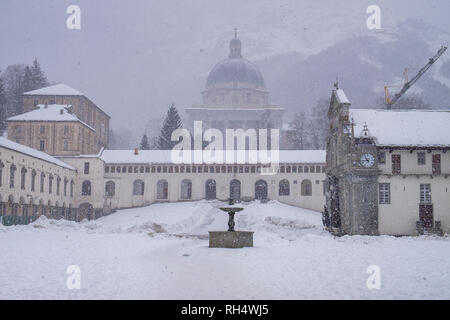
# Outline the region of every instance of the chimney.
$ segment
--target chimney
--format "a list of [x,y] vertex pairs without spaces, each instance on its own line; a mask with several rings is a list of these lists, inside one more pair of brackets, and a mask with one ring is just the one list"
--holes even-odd
[[134,151],[134,155],[138,155],[139,153],[138,148],[135,148]]
[[60,109],[60,114],[63,115],[64,113],[64,109]]

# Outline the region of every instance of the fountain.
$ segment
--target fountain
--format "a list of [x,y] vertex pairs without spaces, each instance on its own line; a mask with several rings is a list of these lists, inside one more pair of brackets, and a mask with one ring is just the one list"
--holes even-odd
[[235,223],[234,219],[235,213],[242,211],[244,209],[241,207],[236,207],[232,206],[235,202],[231,199],[229,199],[229,207],[221,207],[220,210],[227,212],[229,216],[228,227],[228,231],[209,231],[209,248],[234,248],[253,247],[253,232],[249,231],[234,231]]

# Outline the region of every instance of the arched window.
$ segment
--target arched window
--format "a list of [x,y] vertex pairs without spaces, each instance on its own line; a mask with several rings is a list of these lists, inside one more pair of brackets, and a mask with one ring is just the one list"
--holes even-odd
[[263,180],[258,180],[255,184],[255,199],[258,200],[266,200],[268,195],[268,193],[267,182]]
[[142,180],[138,179],[133,182],[133,195],[144,195],[144,182]]
[[165,180],[159,180],[157,183],[157,199],[168,199],[168,182]]
[[67,188],[68,180],[66,176],[64,179],[64,196],[67,196]]
[[35,170],[33,169],[31,173],[31,191],[34,192],[35,190],[35,186],[36,176],[37,174]]
[[290,185],[288,180],[284,179],[279,182],[279,196],[289,196],[290,192]]
[[40,178],[40,192],[43,193],[44,191],[44,185],[45,175],[42,171]]
[[51,195],[52,191],[52,183],[54,178],[52,174],[50,174],[49,177],[49,191],[48,191]]
[[59,195],[60,193],[60,189],[61,179],[58,175],[57,177],[57,183],[56,194]]
[[113,181],[107,181],[105,185],[105,195],[109,197],[111,197],[115,195],[115,182]]
[[207,200],[216,199],[216,181],[212,179],[210,179],[206,181],[205,186],[205,197]]
[[310,180],[306,179],[302,181],[301,186],[301,195],[304,196],[312,196],[312,184]]
[[191,199],[192,197],[192,184],[191,180],[187,179],[184,179],[181,183],[181,199],[184,200]]
[[72,179],[70,182],[70,197],[73,197],[73,192],[74,182]]
[[4,165],[2,161],[0,159],[0,187],[3,183],[3,171]]
[[85,181],[83,181],[82,186],[82,195],[85,196],[90,196],[91,194],[91,182],[87,180]]
[[230,198],[234,200],[240,200],[241,192],[241,184],[239,180],[235,179],[230,182]]
[[14,188],[15,176],[16,166],[13,164],[11,164],[10,169],[10,188]]
[[21,172],[21,189],[24,190],[25,188],[25,182],[27,169],[24,167],[22,167]]

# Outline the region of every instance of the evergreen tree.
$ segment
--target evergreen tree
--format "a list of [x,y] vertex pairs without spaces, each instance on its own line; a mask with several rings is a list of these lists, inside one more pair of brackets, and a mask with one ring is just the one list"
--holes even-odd
[[17,64],[13,65],[9,65],[6,69],[3,74],[3,79],[5,82],[6,95],[7,103],[6,113],[8,117],[16,115],[22,113],[23,111],[22,95],[24,92],[24,80],[25,66],[21,64]]
[[150,148],[150,146],[148,138],[146,134],[144,134],[141,140],[140,145],[140,149],[143,150],[149,150]]
[[2,74],[3,86],[3,91],[6,98],[6,107],[3,107],[2,115],[0,115],[0,127],[1,129],[2,122],[1,117],[9,117],[23,113],[23,101],[22,96],[24,92],[42,88],[49,85],[48,81],[37,60],[35,59],[31,67],[27,65],[17,64],[9,65]]
[[49,83],[37,60],[38,59],[35,59],[31,68],[31,78],[32,88],[31,90],[39,89],[45,87],[49,85]]
[[6,104],[7,106],[6,94],[3,82],[3,79],[0,71],[0,134],[2,134],[6,127]]
[[295,114],[293,120],[290,124],[290,128],[292,132],[288,137],[289,141],[289,145],[294,149],[300,150],[305,149],[307,141],[306,136],[307,132],[306,131],[306,121],[304,112],[300,112]]
[[113,129],[109,129],[109,134],[108,149],[112,149],[110,150],[116,149],[116,138],[115,131]]
[[329,128],[327,114],[330,103],[330,98],[327,99],[320,99],[317,103],[311,114],[311,120],[309,124],[307,129],[311,139],[310,143],[310,148],[315,149],[326,149],[326,140],[329,132]]
[[154,137],[149,138],[149,144],[150,150],[158,150],[158,138],[160,137],[156,136],[152,136]]
[[27,92],[35,89],[35,87],[33,81],[33,75],[30,67],[27,65],[24,70],[23,83],[23,88],[24,92]]
[[174,146],[179,142],[177,141],[171,141],[171,136],[173,131],[177,129],[182,128],[182,124],[181,119],[176,108],[173,103],[168,110],[167,115],[164,121],[158,140],[157,146],[159,150],[172,150]]

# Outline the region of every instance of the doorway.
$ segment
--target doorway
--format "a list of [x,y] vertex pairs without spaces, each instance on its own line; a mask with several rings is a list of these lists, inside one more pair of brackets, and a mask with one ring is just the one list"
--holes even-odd
[[266,200],[268,195],[267,184],[267,182],[263,180],[258,180],[255,184],[255,199],[258,200]]
[[216,181],[212,179],[210,179],[206,181],[205,186],[205,196],[206,200],[211,200],[216,199]]

